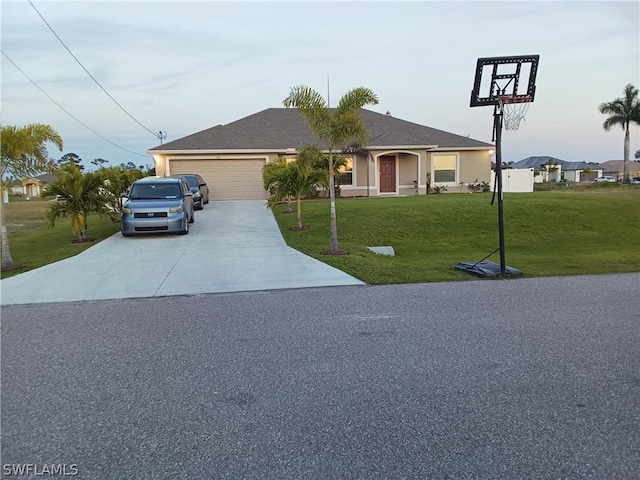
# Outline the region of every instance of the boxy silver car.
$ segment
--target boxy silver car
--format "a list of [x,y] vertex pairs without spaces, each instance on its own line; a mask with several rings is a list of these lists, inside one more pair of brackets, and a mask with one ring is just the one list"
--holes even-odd
[[136,234],[170,232],[185,234],[189,233],[189,224],[194,222],[194,207],[192,195],[185,178],[180,177],[176,178],[164,177],[147,177],[136,181],[132,184],[122,209],[121,218],[121,231],[123,236],[130,236]]

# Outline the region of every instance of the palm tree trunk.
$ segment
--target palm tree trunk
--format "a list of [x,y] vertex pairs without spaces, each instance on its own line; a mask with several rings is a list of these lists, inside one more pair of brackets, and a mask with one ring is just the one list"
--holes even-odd
[[333,164],[332,150],[330,147],[329,152],[329,183],[330,205],[330,252],[335,253],[339,252],[337,229],[335,194],[335,182]]
[[301,201],[299,195],[297,198],[297,228],[302,229],[301,210]]
[[2,251],[1,256],[1,270],[9,270],[15,268],[15,264],[11,256],[9,247],[7,229],[6,230],[5,215],[4,199],[1,189],[0,192],[0,208],[1,242]]
[[629,168],[628,163],[630,151],[630,142],[629,127],[628,122],[626,126],[624,146],[623,169],[623,183],[627,185],[630,181],[629,174]]

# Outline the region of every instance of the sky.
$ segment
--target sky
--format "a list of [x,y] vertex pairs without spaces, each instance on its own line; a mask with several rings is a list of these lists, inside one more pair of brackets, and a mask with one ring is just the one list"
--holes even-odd
[[[493,107],[469,107],[477,58],[540,54],[535,99],[518,131],[503,134],[503,161],[517,161],[530,156],[550,156],[569,161],[601,162],[623,158],[624,132],[620,127],[605,133],[598,105],[621,96],[627,83],[640,88],[640,3],[636,1],[415,1],[411,2],[249,1],[93,1],[1,0],[1,100],[0,121],[3,125],[50,124],[64,138],[63,152],[50,145],[49,156],[56,159],[67,153],[76,153],[90,170],[95,158],[107,159],[112,166],[128,162],[153,167],[153,159],[145,151],[159,145],[158,132],[166,132],[167,142],[268,109],[280,107],[294,85],[307,85],[319,91],[334,106],[342,95],[354,87],[368,87],[378,95],[380,104],[366,108],[394,117],[487,142],[492,142]],[[631,136],[631,160],[640,146],[640,129],[634,125]]]

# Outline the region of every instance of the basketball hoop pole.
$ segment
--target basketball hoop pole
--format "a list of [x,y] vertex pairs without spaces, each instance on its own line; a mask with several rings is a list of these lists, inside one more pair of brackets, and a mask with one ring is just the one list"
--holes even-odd
[[494,125],[496,149],[496,182],[498,198],[498,211],[499,233],[500,268],[500,278],[506,278],[505,242],[504,235],[503,191],[502,190],[502,158],[501,145],[502,125],[503,115],[502,108],[499,104],[494,111]]
[[[520,122],[524,117],[529,104],[533,102],[535,93],[535,81],[538,65],[539,55],[520,55],[518,56],[478,58],[477,62],[473,88],[471,92],[470,107],[494,106],[493,140],[495,144],[495,186],[491,204],[493,206],[496,192],[498,197],[499,247],[486,257],[478,262],[460,262],[455,268],[484,277],[497,277],[502,279],[522,275],[522,271],[506,265],[503,198],[502,155],[502,138],[503,126],[508,130],[517,130]],[[485,260],[500,250],[500,264]]]

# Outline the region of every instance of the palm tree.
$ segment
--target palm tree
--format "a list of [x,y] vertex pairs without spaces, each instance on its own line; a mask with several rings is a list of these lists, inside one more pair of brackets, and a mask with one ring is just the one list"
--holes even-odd
[[55,224],[56,218],[70,216],[73,233],[78,235],[77,243],[92,241],[87,236],[87,214],[94,212],[114,218],[119,213],[108,207],[109,195],[103,187],[103,182],[97,173],[82,173],[76,165],[69,164],[63,166],[57,180],[47,185],[41,196],[59,195],[64,200],[52,203],[48,206],[45,216],[52,228]]
[[640,101],[638,97],[638,89],[629,83],[623,90],[624,94],[622,98],[617,98],[611,102],[606,102],[599,105],[599,111],[603,114],[610,115],[603,124],[604,131],[608,131],[613,127],[619,125],[625,132],[624,148],[623,171],[623,183],[629,183],[629,170],[628,165],[630,146],[630,140],[629,127],[632,122],[640,125]]
[[347,253],[339,250],[338,242],[335,197],[335,172],[333,166],[333,151],[342,148],[348,141],[356,140],[365,145],[368,141],[368,131],[362,119],[358,116],[357,111],[367,105],[378,103],[377,95],[369,89],[362,87],[355,88],[343,95],[335,109],[330,109],[328,104],[320,94],[312,88],[304,86],[291,87],[290,95],[283,101],[283,106],[298,108],[313,132],[321,140],[327,143],[329,148],[329,183],[330,205],[330,228],[331,234],[330,249],[322,253],[331,254]]
[[317,185],[327,186],[327,170],[319,167],[323,154],[317,146],[310,144],[303,147],[298,153],[296,160],[287,162],[284,158],[263,167],[263,180],[266,190],[273,186],[274,190],[267,203],[269,208],[273,208],[280,202],[285,199],[295,198],[297,205],[297,230],[307,229],[302,225],[301,210],[301,199],[307,196],[315,195],[317,191]]
[[289,192],[287,167],[288,161],[283,157],[278,157],[277,159],[265,165],[262,169],[262,176],[264,189],[270,193],[270,196],[267,205],[271,209],[277,204],[283,200],[287,200],[287,213],[292,213],[293,211],[291,204],[291,196]]
[[112,211],[120,211],[122,204],[121,194],[128,191],[130,186],[134,181],[144,177],[145,175],[143,171],[139,169],[132,170],[121,166],[101,167],[96,173],[101,180],[109,198],[108,202]]
[[[41,172],[51,172],[55,170],[55,162],[49,159],[46,147],[47,142],[53,143],[61,152],[63,147],[63,139],[51,126],[42,124],[31,124],[23,127],[9,126],[0,126],[1,158],[0,176],[4,179],[6,174],[21,179],[35,175]],[[6,228],[3,202],[0,198],[0,218],[2,257],[1,270],[8,270],[16,268],[10,253]]]

